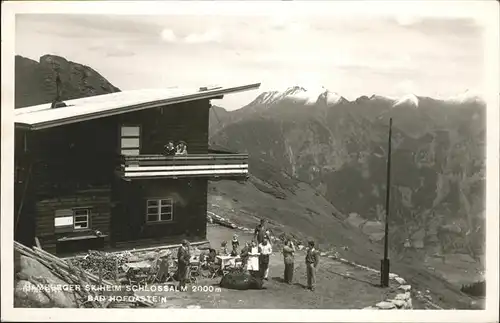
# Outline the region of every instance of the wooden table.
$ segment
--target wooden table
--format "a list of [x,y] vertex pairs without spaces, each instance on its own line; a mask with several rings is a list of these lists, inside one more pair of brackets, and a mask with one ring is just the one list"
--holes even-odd
[[224,268],[227,266],[235,266],[237,258],[238,259],[240,259],[240,256],[227,256],[219,255],[215,257],[221,262],[221,267]]
[[140,261],[142,262],[128,263],[124,264],[122,267],[125,272],[127,272],[129,271],[127,270],[134,269],[145,271],[150,269],[151,268],[151,264],[150,263],[145,261]]

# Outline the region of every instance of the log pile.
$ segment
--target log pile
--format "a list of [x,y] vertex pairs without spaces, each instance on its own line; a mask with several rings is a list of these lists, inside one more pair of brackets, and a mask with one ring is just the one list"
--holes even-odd
[[237,225],[222,217],[212,212],[208,211],[207,214],[207,219],[209,223],[213,223],[226,227],[233,229],[237,229]]
[[[107,280],[94,274],[85,271],[82,267],[63,260],[37,247],[32,249],[21,244],[15,241],[14,244],[15,251],[19,252],[20,254],[33,259],[45,266],[56,276],[69,284],[67,285],[80,286],[75,292],[78,297],[78,306],[83,307],[104,308],[113,306],[110,301],[96,301],[96,296],[104,295],[105,292],[88,288],[88,286],[113,286],[114,284]],[[122,306],[139,307],[152,307],[153,303],[141,299],[134,294],[136,301],[134,304],[119,304]],[[32,283],[36,284],[40,282],[35,281]]]
[[70,260],[72,264],[78,267],[79,266],[84,270],[91,273],[95,275],[101,274],[103,279],[116,279],[118,274],[120,277],[123,273],[122,266],[127,263],[128,259],[131,255],[130,253],[106,253],[98,251],[90,250],[88,254],[83,257],[77,258]]

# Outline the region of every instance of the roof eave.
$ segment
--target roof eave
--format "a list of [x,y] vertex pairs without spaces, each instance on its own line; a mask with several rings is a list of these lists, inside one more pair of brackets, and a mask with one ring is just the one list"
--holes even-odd
[[118,108],[112,110],[100,111],[83,115],[72,116],[67,118],[50,121],[29,124],[16,122],[16,127],[29,130],[39,130],[74,123],[111,116],[131,112],[158,107],[193,101],[200,100],[204,100],[219,99],[226,94],[246,91],[260,88],[261,83],[254,83],[246,85],[231,88],[203,91],[193,94],[187,95],[183,97],[173,98],[129,106],[128,107]]

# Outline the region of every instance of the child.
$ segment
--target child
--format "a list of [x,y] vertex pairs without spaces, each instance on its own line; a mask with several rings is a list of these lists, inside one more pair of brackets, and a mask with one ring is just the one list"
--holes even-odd
[[223,241],[221,244],[221,255],[228,255],[227,245],[227,241]]
[[237,256],[238,254],[239,245],[240,245],[237,234],[234,234],[233,237],[232,242],[231,240],[232,245],[232,249],[231,256]]

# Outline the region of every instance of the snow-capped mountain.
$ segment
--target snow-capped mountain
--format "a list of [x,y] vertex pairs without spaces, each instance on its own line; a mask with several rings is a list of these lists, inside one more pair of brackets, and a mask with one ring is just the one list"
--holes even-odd
[[280,91],[276,90],[272,91],[264,92],[257,97],[250,105],[255,104],[264,104],[269,105],[277,102],[287,97],[295,95],[302,92],[306,92],[307,90],[302,87],[298,86],[294,86],[288,88],[283,91]]
[[403,96],[396,100],[396,101],[393,105],[393,107],[401,106],[403,105],[407,105],[415,107],[418,107],[419,105],[419,99],[416,95],[412,94],[408,94],[408,95]]
[[392,97],[383,96],[374,94],[370,98],[370,100],[376,100],[388,102],[395,102],[398,100]]
[[466,90],[466,91],[462,93],[455,96],[450,97],[445,101],[449,101],[453,103],[468,103],[483,102],[482,96],[477,92],[469,90]]
[[346,99],[337,93],[326,90],[325,91],[321,93],[318,97],[316,102],[319,103],[325,103],[328,105],[333,105],[338,104],[344,102],[349,102]]
[[307,88],[300,86],[293,86],[280,91],[276,90],[272,91],[264,92],[258,96],[255,100],[251,102],[248,106],[264,105],[269,106],[284,101],[294,103],[299,103],[307,105],[313,105],[319,102],[325,102],[328,104],[337,104],[343,101],[348,101],[338,94],[327,90],[323,87],[311,87]]
[[[324,87],[305,87],[297,85],[281,90],[274,90],[261,93],[258,97],[245,107],[251,109],[259,107],[264,107],[268,108],[278,103],[283,102],[297,104],[303,104],[307,106],[316,105],[322,105],[333,106],[342,103],[349,103],[376,102],[389,105],[392,107],[409,107],[418,108],[426,97],[421,97],[414,94],[409,94],[398,97],[391,97],[374,94],[370,96],[362,96],[351,102],[338,93],[330,91]],[[439,100],[451,104],[476,103],[480,103],[484,102],[481,95],[477,92],[468,90],[458,95]]]

